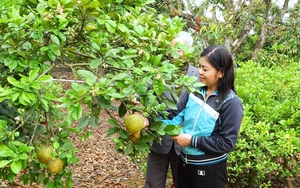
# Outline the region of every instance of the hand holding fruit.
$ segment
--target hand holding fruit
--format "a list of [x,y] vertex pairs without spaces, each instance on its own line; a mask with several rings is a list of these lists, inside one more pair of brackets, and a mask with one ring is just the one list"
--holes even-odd
[[[148,119],[138,114],[132,114],[128,116],[125,120],[125,127],[128,132],[134,134],[139,132],[144,128],[146,124],[145,123],[145,119]],[[149,125],[149,122],[148,123]]]

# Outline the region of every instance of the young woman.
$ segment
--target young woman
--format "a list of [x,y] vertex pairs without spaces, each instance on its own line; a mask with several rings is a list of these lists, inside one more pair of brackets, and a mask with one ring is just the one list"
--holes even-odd
[[226,168],[227,154],[233,150],[236,144],[241,123],[243,116],[243,107],[241,102],[234,90],[234,69],[232,57],[228,50],[222,46],[215,45],[207,48],[201,53],[199,64],[199,69],[200,81],[206,85],[198,89],[197,92],[190,93],[184,109],[176,116],[171,120],[161,120],[167,125],[171,124],[180,125],[183,121],[184,125],[182,131],[178,136],[171,137],[181,146],[181,159],[178,164],[178,184],[176,188],[224,188],[227,181],[227,172]]

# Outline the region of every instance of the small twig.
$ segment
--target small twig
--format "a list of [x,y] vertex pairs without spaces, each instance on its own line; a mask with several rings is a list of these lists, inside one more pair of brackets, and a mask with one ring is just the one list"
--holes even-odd
[[54,64],[52,64],[48,69],[39,76],[40,77],[46,74],[52,70],[56,65]]
[[84,57],[92,59],[97,59],[95,57],[82,53],[74,51],[72,51],[68,50],[68,52],[78,55]]
[[36,121],[35,125],[32,136],[31,137],[30,141],[30,145],[32,145],[33,140],[35,136],[36,129],[37,129],[38,124]]
[[108,110],[106,109],[105,108],[106,113],[113,119],[115,120],[120,124],[122,124],[122,122],[121,122],[112,116]]

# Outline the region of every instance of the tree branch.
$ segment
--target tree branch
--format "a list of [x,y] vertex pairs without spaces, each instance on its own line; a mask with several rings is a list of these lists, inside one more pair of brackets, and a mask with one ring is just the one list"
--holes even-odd
[[266,7],[264,13],[263,19],[263,23],[261,27],[258,39],[250,56],[250,59],[256,59],[259,51],[260,50],[262,49],[265,43],[268,36],[268,32],[269,22],[270,24],[269,19],[270,11],[272,0],[264,0],[265,6]]

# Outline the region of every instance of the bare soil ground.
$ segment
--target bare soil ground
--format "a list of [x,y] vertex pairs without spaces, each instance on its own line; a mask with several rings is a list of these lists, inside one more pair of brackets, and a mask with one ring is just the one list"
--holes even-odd
[[[80,165],[75,166],[72,168],[73,172],[74,182],[74,187],[82,188],[84,187],[88,188],[115,187],[129,188],[133,187],[138,188],[142,188],[144,184],[144,176],[139,164],[132,163],[129,157],[120,153],[116,152],[114,143],[110,139],[105,137],[107,129],[109,128],[109,125],[103,121],[97,130],[93,129],[93,137],[83,142],[81,142],[74,137],[74,142],[80,150],[77,155],[80,160]],[[105,118],[106,114],[102,113],[102,118],[107,119]]]

